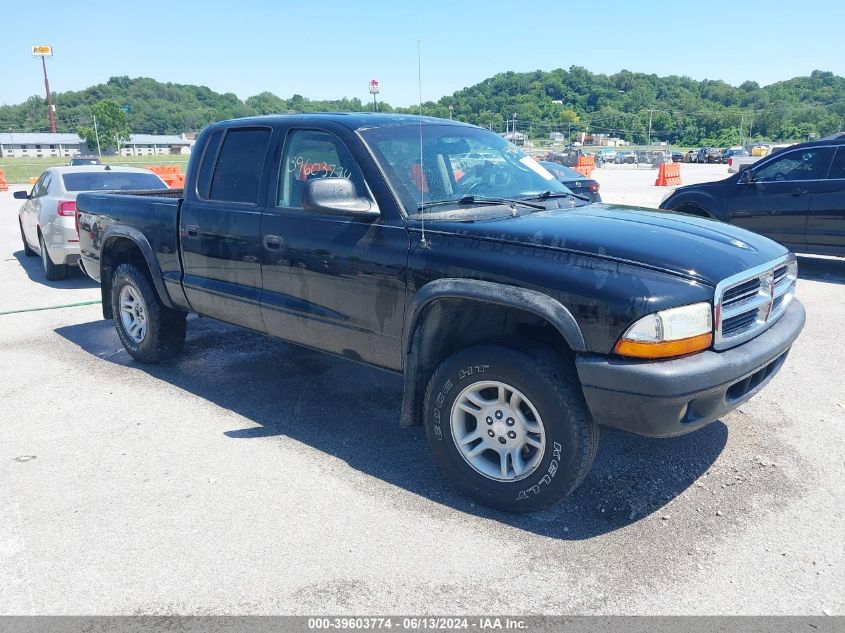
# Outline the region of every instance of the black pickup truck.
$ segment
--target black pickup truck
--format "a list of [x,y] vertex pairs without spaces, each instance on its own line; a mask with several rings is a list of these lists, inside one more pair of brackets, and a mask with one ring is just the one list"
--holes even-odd
[[102,285],[103,317],[112,319],[128,353],[141,362],[156,362],[180,353],[186,336],[186,314],[195,312],[405,376],[401,425],[424,424],[436,459],[458,487],[479,501],[505,510],[528,511],[552,504],[572,492],[592,466],[602,425],[649,436],[670,436],[690,432],[716,420],[758,392],[781,367],[805,320],[803,306],[793,297],[797,276],[796,261],[784,247],[743,229],[683,214],[586,202],[571,193],[533,159],[501,137],[477,127],[440,119],[378,114],[313,114],[240,119],[210,125],[197,139],[182,191],[79,195],[78,214],[83,270]]

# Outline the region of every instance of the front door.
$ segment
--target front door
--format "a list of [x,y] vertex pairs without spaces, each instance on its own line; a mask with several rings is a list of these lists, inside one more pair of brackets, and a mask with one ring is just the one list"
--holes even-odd
[[805,238],[807,223],[807,217],[813,192],[819,180],[827,170],[832,152],[829,148],[806,148],[782,153],[751,170],[747,181],[738,182],[735,192],[729,201],[729,215],[731,223],[768,237],[794,250],[804,250],[806,242]]
[[259,331],[265,331],[259,305],[261,289],[260,246],[260,226],[267,187],[260,186],[268,180],[264,174],[272,132],[271,127],[245,126],[218,132],[219,136],[210,139],[202,158],[197,196],[186,200],[181,208],[180,231],[184,272],[183,283],[186,297],[196,312]]
[[823,253],[828,252],[841,255],[845,253],[845,146],[840,146],[837,150],[826,179],[819,182],[812,197],[807,223],[807,247],[809,251]]
[[[261,311],[269,333],[294,342],[350,358],[393,369],[401,367],[401,342],[405,298],[408,233],[392,201],[382,194],[378,201],[367,179],[378,177],[372,164],[358,141],[350,132],[339,129],[291,129],[287,133],[283,151],[277,164],[278,184],[273,203],[266,206],[262,223],[262,265],[263,289]],[[307,182],[316,178],[346,178],[354,183],[359,196],[366,196],[380,203],[381,216],[374,219],[307,211],[302,208],[302,192]]]
[[49,186],[52,176],[51,172],[45,170],[39,178],[30,193],[30,197],[24,205],[21,221],[27,242],[40,250],[38,231],[38,225],[44,200],[48,193]]

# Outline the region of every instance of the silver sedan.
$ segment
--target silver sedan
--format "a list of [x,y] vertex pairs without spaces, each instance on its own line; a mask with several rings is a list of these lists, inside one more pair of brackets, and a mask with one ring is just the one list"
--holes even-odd
[[163,180],[154,173],[142,168],[101,166],[51,167],[42,173],[30,192],[22,191],[15,192],[14,198],[26,200],[19,212],[19,221],[24,251],[27,256],[40,255],[46,278],[50,280],[60,280],[66,278],[68,265],[74,265],[78,262],[80,253],[76,220],[76,195],[82,191],[134,190],[154,190],[168,188]]

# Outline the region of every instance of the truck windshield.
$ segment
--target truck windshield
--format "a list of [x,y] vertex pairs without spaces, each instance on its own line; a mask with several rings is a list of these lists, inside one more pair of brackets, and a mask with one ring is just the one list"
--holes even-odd
[[62,176],[66,191],[130,190],[146,190],[163,189],[167,187],[154,173],[111,171],[90,171],[67,173]]
[[452,200],[457,208],[461,199],[471,195],[476,201],[492,198],[516,199],[537,196],[545,192],[556,194],[571,193],[551,173],[520,149],[497,134],[475,127],[444,124],[405,125],[380,127],[362,130],[361,135],[379,162],[390,183],[401,199],[410,216],[417,214],[427,205],[437,203],[440,207]]

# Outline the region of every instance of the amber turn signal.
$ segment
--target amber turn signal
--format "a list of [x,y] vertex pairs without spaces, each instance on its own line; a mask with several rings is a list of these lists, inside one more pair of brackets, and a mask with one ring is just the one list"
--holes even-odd
[[689,354],[706,349],[712,345],[712,332],[702,334],[682,339],[654,342],[635,341],[622,339],[615,346],[614,351],[619,355],[642,358],[670,358]]

